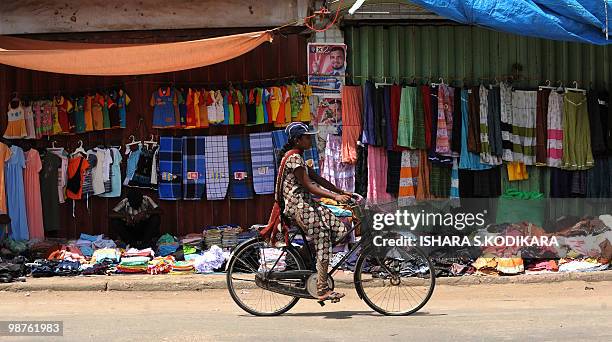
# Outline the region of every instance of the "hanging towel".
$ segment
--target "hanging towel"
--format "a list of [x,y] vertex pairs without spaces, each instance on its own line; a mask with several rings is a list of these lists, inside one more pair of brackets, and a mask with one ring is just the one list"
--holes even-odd
[[495,127],[490,127],[490,123],[492,123],[494,114],[493,113],[492,108],[489,108],[489,97],[492,97],[489,91],[484,85],[480,85],[479,91],[480,107],[479,120],[480,134],[479,136],[481,145],[480,160],[481,163],[492,165],[498,165],[502,163],[502,159],[493,153],[493,148],[495,148],[495,142],[490,140],[492,136],[490,130],[495,130]]
[[207,185],[206,190],[207,200],[221,200],[225,199],[227,193],[229,182],[229,173],[227,136],[205,136],[205,143],[206,167],[206,181]]
[[279,154],[281,150],[287,142],[288,138],[284,130],[277,130],[272,132],[273,148],[275,161],[275,165],[279,165],[282,158]]
[[231,199],[252,199],[254,194],[253,189],[253,175],[250,160],[251,160],[251,156],[248,137],[241,135],[237,135],[235,136],[229,136],[227,139],[230,173],[229,171],[230,179],[229,191]]
[[513,161],[521,161],[528,165],[535,165],[536,135],[537,99],[537,91],[517,91],[512,92],[512,134],[510,135],[513,145]]
[[401,157],[401,164],[399,188],[398,203],[400,207],[408,206],[414,204],[416,200],[416,195],[419,159],[419,151],[409,151],[403,151]]
[[187,136],[183,138],[182,145],[182,169],[183,191],[183,199],[188,200],[198,200],[202,199],[205,191],[205,136]]
[[158,191],[160,199],[169,200],[177,200],[183,197],[181,189],[182,183],[182,145],[183,141],[181,137],[165,137],[160,137],[159,158],[159,184]]
[[254,133],[250,134],[251,163],[252,163],[254,192],[261,195],[274,193],[275,169],[274,145],[273,144],[272,133],[268,132],[262,133]]

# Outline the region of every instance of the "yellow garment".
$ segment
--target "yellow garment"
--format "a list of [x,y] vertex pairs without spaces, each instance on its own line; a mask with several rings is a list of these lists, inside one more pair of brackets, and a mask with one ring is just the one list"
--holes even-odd
[[282,95],[283,101],[282,101],[285,105],[285,123],[291,123],[292,121],[291,100],[291,96],[289,87],[285,86],[282,89]]
[[312,88],[308,85],[299,85],[299,91],[302,97],[302,105],[298,113],[297,117],[297,121],[306,122],[311,121],[311,113],[309,99],[312,94]]
[[[93,100],[93,96],[86,96],[85,99],[84,112],[85,126],[85,130],[89,132],[94,130],[93,124],[92,105]],[[127,98],[126,100],[126,106],[127,104]]]
[[59,123],[59,117],[58,110],[56,106],[55,101],[52,101],[53,104],[51,108],[52,110],[53,127],[52,130],[53,135],[54,135],[62,133],[62,129],[60,124]]
[[529,178],[525,164],[521,162],[511,162],[507,164],[508,177],[509,181],[515,181],[526,180]]
[[269,99],[270,107],[271,105],[272,115],[272,119],[275,123],[277,118],[279,111],[281,103],[281,98],[282,96],[281,91],[279,87],[272,87],[269,91],[271,95]]

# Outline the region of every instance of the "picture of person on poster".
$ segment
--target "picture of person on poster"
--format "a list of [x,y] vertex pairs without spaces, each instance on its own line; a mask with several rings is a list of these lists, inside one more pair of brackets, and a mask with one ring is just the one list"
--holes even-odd
[[341,87],[343,86],[346,72],[346,59],[347,55],[346,45],[342,44],[316,43],[309,43],[308,48],[308,82],[313,88],[313,93],[330,95],[334,94],[339,96]]
[[342,46],[331,46],[327,53],[315,53],[314,56],[311,67],[312,74],[319,75],[323,75],[344,76],[346,71],[346,57],[345,48]]

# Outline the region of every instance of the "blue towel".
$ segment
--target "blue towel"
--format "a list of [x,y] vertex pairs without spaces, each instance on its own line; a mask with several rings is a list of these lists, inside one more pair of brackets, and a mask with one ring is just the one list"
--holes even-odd
[[182,164],[183,170],[182,176],[183,178],[183,199],[188,200],[198,200],[202,199],[205,192],[205,136],[187,136],[183,138]]
[[269,131],[264,133],[254,133],[250,134],[250,140],[251,158],[253,174],[253,182],[255,194],[274,194],[275,172],[275,166],[274,147],[272,139],[272,135]]
[[158,181],[159,185],[158,191],[160,199],[169,200],[177,200],[182,198],[182,145],[183,141],[181,137],[162,136],[160,137],[159,158],[159,177]]
[[229,190],[231,199],[252,199],[254,194],[253,191],[253,175],[250,162],[251,158],[248,137],[240,135],[228,137],[228,151],[230,171],[230,181]]

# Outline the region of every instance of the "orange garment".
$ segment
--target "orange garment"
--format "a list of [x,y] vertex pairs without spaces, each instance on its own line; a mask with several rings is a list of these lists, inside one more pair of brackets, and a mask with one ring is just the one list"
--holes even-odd
[[185,70],[214,64],[229,60],[244,54],[252,50],[263,43],[272,41],[272,31],[259,31],[205,39],[168,43],[144,44],[103,44],[52,42],[10,37],[0,37],[0,64],[4,64],[27,69],[66,74],[112,76],[137,75],[145,75]]
[[289,109],[288,113],[290,113],[290,102],[288,107],[287,102],[288,94],[286,86],[279,87],[279,107],[278,111],[274,125],[277,127],[281,127],[286,126],[287,121],[286,118],[287,108]]
[[525,164],[521,162],[511,162],[507,164],[508,181],[516,181],[525,180],[529,179],[528,173]]
[[24,180],[25,198],[27,218],[30,239],[44,239],[44,234],[43,213],[42,209],[40,185],[39,173],[42,168],[42,163],[38,151],[34,149],[31,149],[25,153],[25,159]]
[[424,200],[433,198],[430,192],[430,164],[426,150],[419,150],[419,162],[417,182],[416,200]]
[[201,109],[200,105],[201,103],[201,92],[198,90],[194,89],[193,93],[193,97],[194,113],[195,127],[200,127]]
[[5,163],[9,160],[11,156],[11,152],[10,148],[5,144],[0,142],[0,213],[5,214],[7,213],[7,208],[5,186]]
[[103,114],[102,107],[105,103],[103,95],[97,93],[93,99],[92,103],[92,107],[93,129],[96,130],[104,130],[104,118]]
[[66,197],[70,199],[76,200],[80,200],[82,196],[82,191],[85,174],[86,169],[88,168],[89,164],[86,158],[82,156],[78,156],[70,159],[68,163],[67,178],[68,180],[72,178],[76,174],[79,169],[79,164],[81,164],[80,171],[80,186],[78,192],[73,192],[66,187]]
[[342,101],[342,107],[341,111],[342,115],[342,146],[341,151],[343,163],[354,164],[357,162],[357,142],[360,136],[362,129],[361,115],[362,111],[362,91],[360,86],[343,86],[341,91]]
[[199,94],[199,103],[198,101],[199,109],[199,127],[205,128],[209,127],[208,111],[208,107],[207,105],[209,93],[205,90],[202,90]]
[[92,104],[94,96],[86,96],[85,99],[84,109],[85,129],[87,131],[93,131],[94,129],[93,125]]

